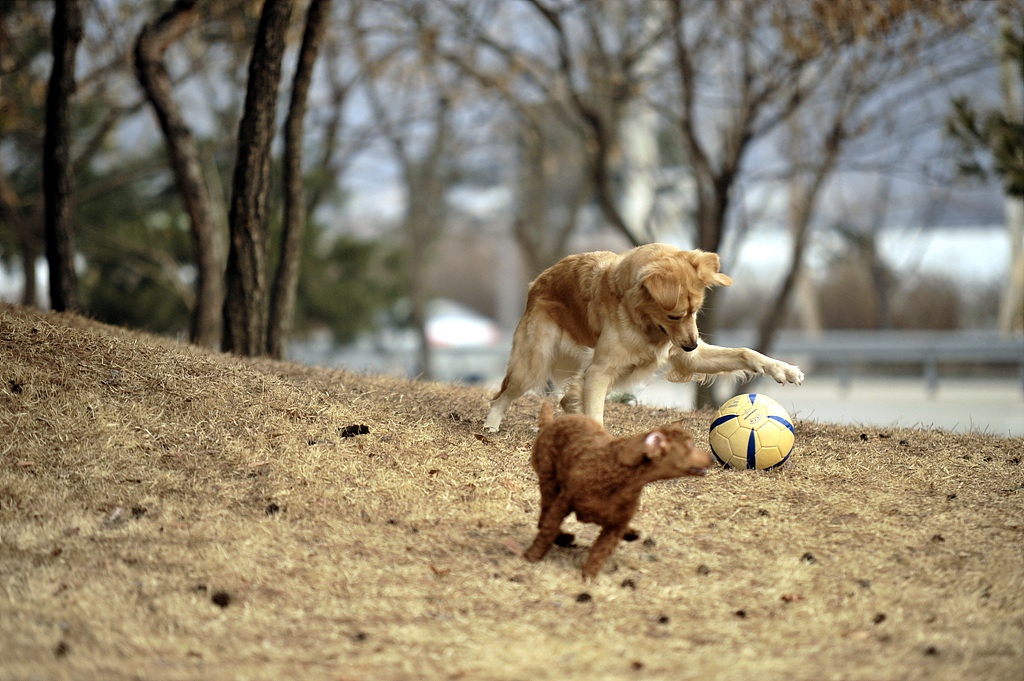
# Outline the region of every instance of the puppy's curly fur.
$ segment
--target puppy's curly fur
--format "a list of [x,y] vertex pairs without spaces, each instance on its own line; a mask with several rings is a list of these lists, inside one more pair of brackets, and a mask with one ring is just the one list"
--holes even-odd
[[713,461],[707,452],[696,447],[691,433],[674,424],[664,425],[647,433],[615,439],[594,419],[580,415],[564,415],[554,419],[551,404],[545,403],[541,409],[538,422],[540,429],[532,451],[532,464],[538,476],[541,494],[541,509],[537,537],[523,556],[531,562],[540,561],[559,535],[562,520],[572,511],[580,521],[599,524],[603,528],[587,557],[582,570],[584,580],[592,580],[628,530],[629,523],[638,507],[642,489],[648,482],[690,475],[704,475]]

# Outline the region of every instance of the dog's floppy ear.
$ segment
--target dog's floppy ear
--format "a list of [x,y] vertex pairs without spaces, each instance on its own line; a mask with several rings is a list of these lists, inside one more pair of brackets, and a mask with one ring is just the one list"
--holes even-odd
[[658,430],[654,430],[645,436],[642,446],[634,448],[624,448],[619,453],[619,459],[622,464],[633,467],[639,465],[645,458],[652,461],[659,459],[664,455],[665,449],[666,438],[665,434]]
[[705,286],[719,285],[720,286],[730,286],[734,281],[726,275],[720,273],[721,264],[719,256],[716,253],[695,251],[694,265],[697,269],[698,277],[704,282]]
[[681,282],[678,278],[669,276],[663,273],[653,273],[643,278],[641,283],[647,290],[656,303],[664,310],[673,310],[677,305],[681,290]]

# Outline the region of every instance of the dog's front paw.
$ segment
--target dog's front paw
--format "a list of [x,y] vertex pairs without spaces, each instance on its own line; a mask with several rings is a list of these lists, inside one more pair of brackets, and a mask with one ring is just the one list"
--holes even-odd
[[792,383],[799,386],[804,381],[804,374],[798,367],[776,360],[769,360],[762,368],[762,374],[770,377],[781,384]]
[[779,384],[791,383],[798,385],[802,384],[804,378],[804,374],[798,367],[782,362],[776,362],[776,371],[771,375]]

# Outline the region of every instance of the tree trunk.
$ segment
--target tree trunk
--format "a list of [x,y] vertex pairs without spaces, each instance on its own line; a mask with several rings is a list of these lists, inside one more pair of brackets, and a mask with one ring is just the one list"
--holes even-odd
[[[718,177],[705,177],[702,182],[698,171],[698,247],[704,251],[715,252],[719,250],[724,227],[728,193],[731,181],[727,185],[720,182]],[[701,335],[713,343],[717,328],[719,288],[713,287],[707,290],[701,313]],[[711,384],[698,383],[696,387],[695,407],[699,409],[714,408],[718,406],[714,397]],[[711,186],[711,190],[701,192],[701,187]]]
[[[573,158],[566,158],[569,150],[563,146],[551,144],[546,134],[545,121],[522,121],[519,135],[518,192],[513,230],[513,235],[526,265],[528,279],[531,280],[565,254],[569,239],[575,230],[580,209],[594,194],[591,173],[579,172],[570,185],[567,181],[567,167],[576,168]],[[557,129],[552,134],[560,134],[563,130]]]
[[45,244],[38,228],[39,215],[34,210],[29,220],[25,220],[19,209],[21,204],[20,197],[10,188],[2,171],[0,171],[0,215],[14,230],[19,247],[25,281],[22,289],[21,304],[34,307],[38,305],[37,292],[36,261],[42,253]]
[[285,128],[284,173],[284,223],[281,238],[280,257],[271,295],[267,348],[271,357],[284,358],[286,345],[292,329],[301,260],[303,238],[306,226],[306,210],[302,169],[304,122],[309,87],[320,44],[326,29],[331,0],[312,0],[307,13],[306,25],[297,63],[289,112]]
[[24,306],[38,307],[38,283],[36,275],[36,262],[41,254],[36,234],[33,238],[22,241],[21,248],[24,275],[25,279],[22,291],[21,302]]
[[274,130],[275,112],[286,33],[293,4],[292,0],[265,0],[249,66],[249,77],[243,114],[239,127],[237,152],[229,214],[230,239],[226,274],[227,286],[224,310],[224,350],[247,356],[264,355],[267,348],[267,256],[268,230],[266,208],[270,179],[270,153]]
[[406,153],[405,172],[409,195],[405,226],[410,256],[410,298],[412,306],[412,322],[420,341],[417,372],[422,379],[433,380],[433,356],[427,333],[427,305],[430,293],[426,290],[426,271],[430,258],[430,252],[444,228],[447,215],[445,197],[449,182],[445,160],[450,151],[450,127],[451,100],[442,96],[439,100],[435,121],[436,131],[424,158],[418,161],[409,160]]
[[[998,318],[998,331],[1006,336],[1024,327],[1024,197],[1006,195],[1004,199],[1005,222],[1010,240],[1010,271],[1000,302]],[[1024,114],[1024,90],[1021,79],[1024,75],[1024,65],[1017,56],[1016,63],[1007,41],[1000,42],[1000,81],[1004,110],[1008,120],[1022,121]],[[1000,16],[998,23],[1001,33],[1014,32],[1009,0],[1004,0],[1000,5]]]
[[178,0],[171,8],[155,21],[144,26],[137,39],[135,49],[135,68],[137,78],[152,106],[165,139],[168,155],[179,193],[191,220],[193,244],[198,272],[195,304],[192,311],[190,338],[193,343],[214,348],[220,341],[222,308],[224,300],[224,261],[222,240],[214,214],[211,198],[204,178],[196,140],[181,115],[180,108],[172,95],[170,78],[161,60],[167,48],[195,24],[198,17],[195,8],[198,0]]
[[46,127],[43,154],[44,229],[49,270],[49,284],[52,309],[59,311],[79,309],[77,276],[74,269],[75,235],[71,212],[71,201],[73,182],[70,165],[70,131],[71,101],[75,88],[75,69],[77,48],[83,36],[83,20],[79,0],[56,0],[52,31],[53,55],[54,59],[46,102]]
[[[815,203],[824,184],[835,166],[845,135],[841,112],[823,145],[821,161],[816,167],[805,187],[797,177],[791,181],[790,230],[793,240],[789,270],[767,313],[760,319],[759,334],[755,347],[760,353],[768,353],[785,319],[789,304],[803,270],[803,258]],[[795,120],[790,134],[797,137],[801,133]]]
[[1004,335],[1010,335],[1024,327],[1024,201],[1007,195],[1004,199],[1005,218],[1011,244],[1010,253],[1010,269],[1005,287],[1001,297],[998,318],[998,331]]
[[430,252],[442,230],[446,218],[445,195],[447,181],[441,168],[442,156],[447,148],[447,133],[442,129],[448,125],[445,111],[439,117],[439,128],[427,158],[421,162],[413,162],[407,172],[409,203],[404,227],[409,255],[409,296],[411,307],[410,321],[420,342],[416,370],[418,376],[426,380],[434,380],[432,349],[427,334],[427,305],[429,298],[426,282],[426,272],[430,259]]

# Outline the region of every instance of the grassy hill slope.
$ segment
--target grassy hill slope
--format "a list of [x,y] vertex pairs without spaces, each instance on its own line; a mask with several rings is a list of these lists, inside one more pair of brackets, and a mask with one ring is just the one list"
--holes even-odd
[[[649,485],[636,520],[642,539],[621,545],[594,584],[583,584],[578,571],[597,528],[568,521],[579,545],[554,549],[540,564],[528,564],[517,554],[533,539],[539,497],[528,457],[539,398],[524,398],[510,409],[501,434],[481,432],[488,396],[478,390],[234,358],[66,316],[0,304],[0,679],[742,679],[1021,679],[1024,659],[1024,440],[917,430],[879,432],[798,421],[797,450],[788,467],[770,474],[714,469],[707,477]],[[680,418],[704,447],[710,415],[609,404],[606,420],[611,431],[624,434]]]

